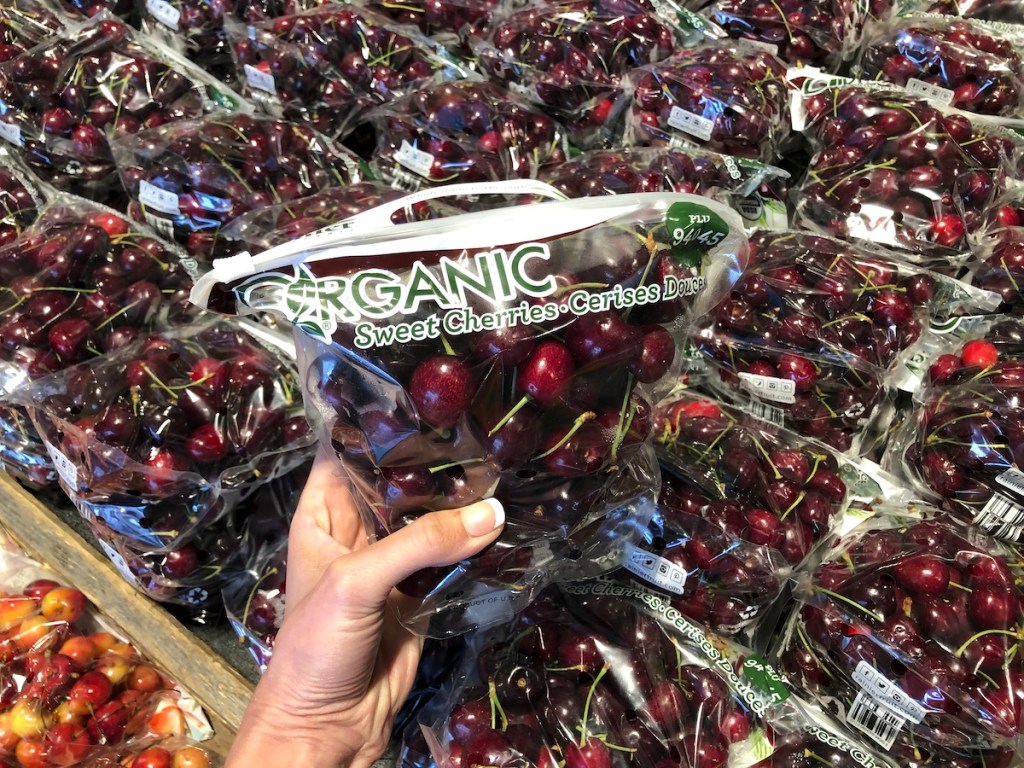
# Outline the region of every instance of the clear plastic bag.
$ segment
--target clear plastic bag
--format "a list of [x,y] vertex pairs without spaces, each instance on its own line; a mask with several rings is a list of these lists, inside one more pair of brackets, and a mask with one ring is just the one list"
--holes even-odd
[[314,438],[304,417],[294,367],[279,350],[272,348],[237,323],[210,317],[167,333],[147,337],[104,357],[45,378],[19,390],[12,398],[29,412],[55,463],[59,480],[83,517],[146,551],[170,550],[189,540],[195,531],[225,515],[260,485],[293,468],[309,456]]
[[970,268],[973,285],[996,293],[1003,299],[997,311],[1021,314],[1024,300],[1019,288],[1024,280],[1024,187],[1018,184],[1012,184],[997,201],[989,218],[989,224],[981,237],[971,246],[975,259]]
[[135,15],[135,6],[132,0],[57,0],[58,5],[64,13],[76,20],[89,19],[114,15],[127,22],[133,22]]
[[776,57],[764,51],[737,52],[728,43],[716,43],[694,49],[680,50],[668,61],[640,68],[631,73],[623,87],[625,105],[623,143],[628,146],[694,146],[727,154],[769,162],[776,157],[780,144],[789,132],[784,64]]
[[356,157],[310,128],[266,117],[239,114],[229,117],[214,117],[164,126],[115,143],[114,149],[121,178],[132,201],[129,210],[135,218],[146,221],[166,237],[183,245],[191,257],[204,263],[224,253],[225,244],[219,230],[244,212],[268,205],[301,199],[332,187],[344,186],[360,179],[361,174]]
[[461,81],[430,86],[374,110],[364,117],[376,132],[376,149],[370,165],[380,178],[396,187],[410,191],[438,185],[536,177],[542,168],[565,161],[567,149],[564,129],[553,120],[495,84],[475,81]]
[[956,16],[972,19],[1013,24],[1020,24],[1024,14],[1024,7],[1019,0],[903,0],[899,3],[901,12],[913,11]]
[[1009,631],[1020,624],[1019,554],[974,530],[967,531],[933,509],[877,508],[875,517],[823,551],[825,561],[796,590],[801,603],[779,638],[777,653],[783,669],[818,705],[838,716],[899,765],[1009,766],[1016,763],[1021,731],[1021,687],[1024,683],[1024,658],[1010,649],[1016,633]]
[[439,44],[372,12],[347,6],[329,6],[246,25],[236,21],[225,25],[239,71],[244,79],[244,94],[276,116],[304,124],[328,136],[337,138],[349,132],[361,115],[369,109],[438,82],[464,77],[466,73]]
[[91,754],[81,764],[81,768],[149,768],[153,766],[182,766],[186,768],[217,768],[223,764],[221,757],[206,746],[184,739],[173,738],[134,743],[116,748],[102,748]]
[[788,228],[786,205],[789,174],[781,169],[755,161],[692,148],[626,148],[587,152],[542,172],[540,178],[571,198],[644,192],[671,191],[707,196],[733,208],[743,217],[746,226],[772,230]]
[[140,35],[121,22],[104,17],[71,27],[0,66],[0,97],[7,106],[0,118],[0,136],[23,157],[33,170],[56,187],[118,206],[122,202],[109,141],[117,136],[136,133],[144,128],[201,116],[205,113],[225,113],[240,108],[241,100],[227,88],[170,51]]
[[0,9],[0,63],[9,60],[60,32],[65,22],[44,2],[37,0],[8,0]]
[[610,146],[615,132],[622,77],[637,67],[662,61],[672,54],[678,42],[694,32],[664,19],[630,0],[548,0],[494,20],[485,38],[472,39],[471,45],[481,71],[565,124],[571,143],[582,149]]
[[1024,117],[1024,28],[940,18],[933,15],[917,15],[905,18],[898,18],[870,27],[860,49],[856,69],[860,77],[871,80],[881,79],[907,87],[909,92],[955,108],[986,115]]
[[[487,622],[486,608],[502,608],[501,600],[523,601],[560,567],[585,571],[644,524],[659,480],[649,439],[652,400],[677,364],[676,345],[692,317],[722,295],[745,260],[746,246],[737,214],[706,199],[665,193],[576,200],[510,208],[388,227],[394,211],[432,195],[558,192],[537,183],[512,182],[434,190],[409,197],[358,216],[336,232],[327,231],[253,257],[223,260],[198,285],[193,297],[200,305],[227,312],[268,310],[296,324],[303,384],[323,440],[331,443],[346,467],[370,530],[382,535],[413,520],[425,509],[454,508],[493,494],[506,507],[506,532],[492,550],[408,588],[429,597],[423,611],[452,611],[448,632]],[[329,308],[318,285],[364,285],[369,276],[394,284],[368,303],[342,302],[359,313]],[[431,297],[411,298],[423,279],[436,287]],[[468,269],[479,273],[477,288],[459,287]],[[400,300],[387,309],[379,302],[388,292]]]
[[400,4],[387,0],[360,0],[356,5],[369,8],[400,23],[418,28],[420,32],[440,42],[460,55],[470,53],[467,41],[470,36],[484,33],[489,27],[495,15],[508,3],[503,0],[444,0],[439,2],[428,0],[403,0]]

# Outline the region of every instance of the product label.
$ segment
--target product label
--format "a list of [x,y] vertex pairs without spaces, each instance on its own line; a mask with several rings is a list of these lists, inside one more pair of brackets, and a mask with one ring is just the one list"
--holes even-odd
[[751,400],[743,407],[746,411],[755,417],[777,426],[785,426],[785,411],[759,400]]
[[44,440],[45,447],[53,463],[56,471],[59,478],[73,491],[77,490],[78,485],[77,478],[77,468],[72,460],[55,446]]
[[1010,468],[995,478],[997,482],[1005,487],[1024,496],[1024,473],[1014,468]]
[[703,206],[691,203],[673,203],[666,214],[666,227],[670,236],[670,242],[674,258],[687,265],[695,268],[701,265],[705,253],[722,242],[728,235],[730,226],[717,214]]
[[684,110],[677,106],[673,106],[667,121],[669,126],[694,136],[704,141],[708,141],[712,138],[714,127],[714,121],[688,111]]
[[897,245],[897,224],[893,221],[891,208],[873,204],[862,204],[859,212],[847,216],[846,223],[849,236],[884,244]]
[[0,121],[0,138],[2,138],[8,142],[21,147],[22,141],[20,128],[16,125],[2,121]]
[[146,7],[149,13],[160,23],[174,30],[178,30],[178,25],[180,18],[180,11],[164,0],[147,0]]
[[534,101],[538,99],[537,94],[534,88],[515,81],[509,81],[507,85],[508,90],[513,93],[521,96],[529,100]]
[[431,170],[434,163],[434,157],[429,153],[421,150],[411,145],[407,140],[403,140],[402,144],[394,154],[394,160],[407,169],[426,178],[430,178]]
[[789,698],[790,692],[779,674],[762,656],[753,655],[744,660],[741,674],[756,687],[771,697],[776,703],[780,703]]
[[158,216],[144,209],[143,213],[146,223],[159,233],[164,239],[173,240],[174,236],[174,226],[171,220]]
[[742,178],[742,173],[738,164],[734,158],[725,154],[723,157],[724,164],[730,177],[735,180]]
[[178,197],[176,193],[161,188],[142,179],[139,186],[139,200],[143,205],[166,214],[178,215],[180,211],[178,204]]
[[137,584],[138,580],[121,554],[111,546],[102,540],[98,538],[98,544],[110,561],[128,582],[133,584]]
[[897,736],[906,724],[906,719],[892,712],[861,690],[857,695],[846,717],[847,722],[858,730],[864,733],[884,749],[888,750],[892,748]]
[[778,45],[759,40],[743,37],[734,40],[733,43],[738,50],[744,50],[752,52],[767,52],[777,56],[779,52]]
[[975,517],[975,524],[993,536],[1014,541],[1019,540],[1024,532],[1024,508],[1000,493],[994,493]]
[[918,724],[922,722],[926,714],[926,710],[917,701],[912,698],[879,671],[865,661],[860,661],[853,674],[854,681],[860,685],[864,692],[883,705],[906,719]]
[[795,382],[786,379],[747,373],[738,373],[741,385],[747,391],[763,399],[784,404],[792,404],[796,402],[795,393]]
[[952,104],[955,96],[954,91],[946,88],[925,82],[915,78],[911,78],[906,85],[906,90],[911,94],[942,105],[948,106]]
[[272,94],[276,94],[276,87],[273,75],[268,72],[264,72],[256,67],[248,64],[244,65],[244,71],[247,82],[252,88]]
[[643,550],[633,545],[627,545],[623,567],[636,576],[675,594],[683,594],[687,573],[682,567],[666,559]]

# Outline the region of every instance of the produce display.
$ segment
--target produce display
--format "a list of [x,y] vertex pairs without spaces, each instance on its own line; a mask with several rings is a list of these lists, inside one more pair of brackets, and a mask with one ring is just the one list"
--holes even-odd
[[37,0],[12,0],[0,8],[0,62],[7,61],[40,43],[61,30],[64,24],[60,17],[52,11],[48,5]]
[[974,275],[974,284],[981,288],[998,293],[1002,299],[999,311],[1020,313],[1020,307],[1024,300],[1019,289],[1024,273],[1024,190],[1013,188],[1005,191],[1004,196],[998,200],[990,217],[990,223],[980,241],[973,247],[974,263],[971,268]]

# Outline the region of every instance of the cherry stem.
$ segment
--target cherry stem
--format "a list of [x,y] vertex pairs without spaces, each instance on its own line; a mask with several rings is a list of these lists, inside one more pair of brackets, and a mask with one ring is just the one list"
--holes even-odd
[[812,454],[814,459],[814,465],[805,482],[805,484],[810,482],[813,479],[822,463],[824,463],[827,457],[823,454]]
[[489,697],[491,705],[491,730],[497,730],[497,724],[496,715],[500,717],[502,725],[500,731],[505,732],[508,726],[508,719],[500,703],[497,693],[495,683],[493,678],[489,678],[488,683]]
[[449,469],[453,467],[479,463],[484,461],[484,458],[475,458],[471,459],[452,462],[445,464],[436,466],[429,469],[430,474],[432,474]]
[[775,479],[782,479],[782,475],[759,440],[753,435],[751,435],[755,447],[762,455],[768,463],[774,474]]
[[447,338],[443,333],[440,337],[447,356],[455,356],[455,353]]
[[810,642],[799,623],[796,623],[796,630],[801,642],[811,656],[815,661],[820,669],[826,673],[829,677],[833,677],[811,646]]
[[855,564],[853,560],[848,551],[842,554],[842,558],[849,568],[852,574],[856,572]]
[[609,665],[606,663],[595,678],[588,692],[583,712],[581,734],[579,745],[581,749],[586,745],[588,732],[587,731],[587,724],[589,717],[589,711],[593,696],[599,683],[603,677],[609,670]]
[[815,760],[827,766],[831,766],[833,765],[830,761],[826,760],[808,748],[805,748],[804,752],[804,756]]
[[973,590],[959,583],[953,581],[949,581],[949,586],[951,586],[962,590],[968,593],[972,593]]
[[489,431],[487,436],[489,437],[499,430],[520,410],[529,402],[529,396],[524,396],[497,424],[496,426]]
[[805,499],[806,493],[801,491],[798,497],[788,509],[780,516],[780,520],[784,521],[793,510]]
[[628,421],[626,416],[632,389],[632,374],[628,374],[627,384],[619,414],[615,437],[612,445],[611,456],[613,461],[617,460],[617,452],[622,443],[635,415],[635,411],[629,414]]
[[100,330],[112,322],[118,317],[123,315],[135,307],[138,302],[133,302],[114,313],[107,318],[101,323],[97,325],[96,330]]
[[974,673],[982,677],[990,683],[991,683],[993,687],[997,689],[1001,687],[994,679],[980,669],[976,669]]
[[242,619],[243,625],[246,625],[253,598],[257,591],[261,583],[271,576],[276,575],[278,571],[277,567],[273,567],[260,577],[253,586],[247,598],[243,613]]
[[859,610],[868,616],[874,619],[879,623],[883,623],[885,618],[861,605],[855,601],[831,590],[826,589],[822,587],[815,587],[816,590],[833,598],[841,601]]
[[969,645],[982,637],[989,635],[997,634],[1009,636],[1019,640],[1023,639],[1021,633],[1008,630],[994,629],[989,629],[975,634],[971,637],[958,648],[954,655],[961,658]]
[[176,392],[169,387],[162,381],[156,375],[149,367],[147,364],[143,363],[142,368],[153,382],[157,386],[170,395],[176,395]]
[[570,438],[587,422],[595,418],[596,414],[592,411],[588,411],[577,417],[569,431],[553,446],[548,450],[533,458],[538,459],[542,459],[553,453],[567,443]]

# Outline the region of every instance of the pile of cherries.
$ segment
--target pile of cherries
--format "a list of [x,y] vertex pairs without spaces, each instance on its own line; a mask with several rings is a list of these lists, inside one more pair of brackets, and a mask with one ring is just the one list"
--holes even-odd
[[367,7],[400,23],[417,27],[422,33],[453,47],[460,53],[468,52],[468,37],[481,34],[488,28],[501,4],[498,0],[404,0],[400,3],[395,3],[390,0],[364,0]]
[[731,46],[718,44],[676,52],[669,61],[641,68],[630,74],[628,87],[623,87],[629,102],[626,108],[624,142],[628,146],[692,145],[739,157],[771,160],[776,154],[780,143],[787,132],[786,89],[783,83],[784,66],[779,59],[765,52],[735,52]]
[[388,102],[431,81],[439,70],[448,68],[450,73],[458,72],[439,57],[430,41],[409,36],[387,20],[365,11],[357,12],[349,8],[323,7],[292,16],[286,16],[239,28],[232,38],[234,54],[239,67],[257,75],[247,79],[246,94],[257,100],[269,97],[271,110],[280,111],[285,119],[304,123],[330,137],[346,133],[361,113],[375,105]]
[[1009,137],[988,134],[961,114],[945,114],[931,104],[890,90],[856,86],[827,89],[808,98],[806,104],[809,122],[807,132],[815,152],[797,200],[797,219],[806,226],[843,239],[855,237],[916,252],[942,260],[947,266],[950,255],[966,250],[967,234],[975,235],[985,224],[998,186],[994,174],[1006,156],[1013,157],[1017,148]]
[[128,22],[134,13],[135,8],[131,0],[58,0],[58,4],[63,11],[73,17],[83,18],[92,18],[104,13],[111,13]]
[[183,64],[165,62],[121,21],[101,20],[75,32],[74,37],[55,37],[0,66],[0,98],[8,106],[1,118],[11,130],[20,132],[20,151],[36,173],[56,186],[99,199],[116,184],[114,160],[108,140],[145,129],[202,115],[209,101],[205,86],[198,80],[202,73],[189,71]]
[[1021,9],[1020,0],[917,0],[918,10],[970,19],[1010,23],[1019,23],[1021,16]]
[[621,78],[634,68],[663,61],[672,54],[676,43],[674,31],[642,6],[619,0],[608,0],[596,3],[585,0],[565,2],[545,2],[512,14],[494,25],[485,40],[475,41],[473,46],[480,66],[490,77],[516,90],[524,89],[528,99],[539,104],[568,128],[573,144],[584,148],[607,145],[611,139]]
[[12,163],[0,161],[0,247],[6,246],[14,240],[29,226],[36,220],[42,197],[30,178]]
[[87,601],[81,592],[48,579],[38,579],[16,592],[4,593],[0,600],[0,761],[7,765],[47,767],[77,765],[110,748],[148,739],[182,737],[186,732],[185,715],[176,704],[179,695],[170,679],[144,661],[133,646],[106,632],[88,630]]
[[124,768],[210,768],[215,762],[213,755],[205,747],[179,739],[151,741],[98,750],[96,755],[92,756],[86,768],[114,768],[120,766]]
[[990,31],[969,22],[925,18],[888,26],[872,37],[861,55],[860,66],[865,79],[882,79],[904,85],[913,79],[950,91],[949,102],[955,108],[988,115],[1012,115],[1020,112],[1024,85],[1024,62],[1011,39],[993,35]]
[[60,19],[46,6],[38,0],[9,0],[0,9],[0,62],[5,62],[59,33],[63,25]]
[[657,622],[623,599],[562,597],[549,593],[530,606],[502,635],[481,642],[475,665],[462,676],[444,723],[436,727],[443,755],[440,764],[451,768],[479,766],[556,766],[562,761],[573,768],[608,768],[615,766],[683,765],[692,768],[724,768],[729,762],[730,745],[739,748],[761,725],[726,682],[685,645],[667,635]]
[[244,212],[269,205],[292,202],[332,187],[343,186],[360,178],[356,158],[309,127],[263,117],[239,114],[229,117],[212,117],[146,131],[119,146],[119,172],[132,200],[129,211],[159,227],[171,225],[174,237],[194,258],[208,260],[225,255],[228,246],[219,229]]
[[925,710],[921,723],[908,719],[899,729],[891,755],[902,765],[1008,766],[1021,731],[1024,708],[1024,660],[1020,655],[1022,619],[1019,554],[976,532],[969,541],[957,523],[939,516],[916,523],[904,516],[867,522],[833,548],[818,569],[778,651],[783,668],[825,708],[849,713],[858,694],[865,696],[852,674],[866,665]]
[[1019,290],[1024,278],[1024,195],[1014,189],[992,213],[986,236],[979,252],[986,255],[974,268],[974,284],[982,288],[999,294],[1003,300],[998,311],[1020,313],[1024,298]]
[[425,184],[433,185],[534,177],[545,166],[560,163],[566,159],[564,130],[548,116],[532,109],[495,84],[463,81],[427,86],[410,95],[378,108],[365,117],[377,133],[377,146],[373,164],[383,179],[403,188],[416,188]]

